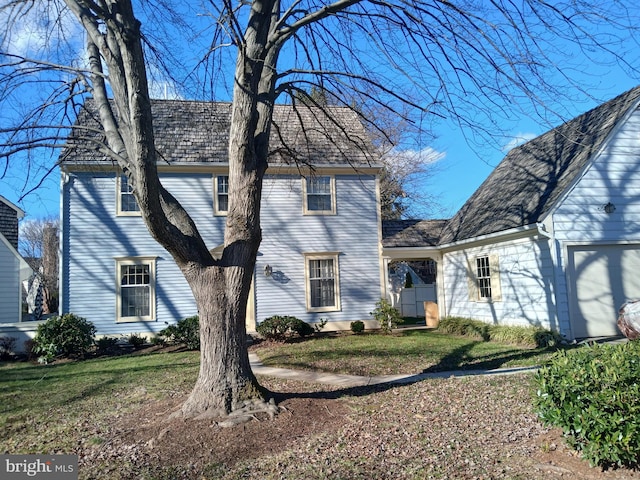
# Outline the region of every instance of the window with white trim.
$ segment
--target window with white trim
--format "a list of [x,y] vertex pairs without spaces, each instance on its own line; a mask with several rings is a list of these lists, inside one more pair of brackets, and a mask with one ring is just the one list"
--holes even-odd
[[155,320],[155,257],[131,257],[127,258],[116,259],[117,291],[117,321],[121,322],[138,321],[150,321]]
[[216,215],[227,215],[229,204],[229,175],[214,175],[214,211]]
[[116,191],[117,199],[117,215],[124,216],[140,216],[140,210],[134,195],[132,186],[129,183],[127,175],[119,175],[117,179],[117,193]]
[[469,270],[470,274],[469,285],[470,300],[474,301],[501,301],[500,276],[498,259],[498,255],[492,254],[478,256],[470,261]]
[[316,254],[305,254],[306,297],[307,311],[314,312],[338,311],[341,307],[340,295],[338,253],[318,253]]
[[331,215],[336,213],[335,180],[335,176],[310,176],[312,177],[303,178],[304,214],[311,215]]

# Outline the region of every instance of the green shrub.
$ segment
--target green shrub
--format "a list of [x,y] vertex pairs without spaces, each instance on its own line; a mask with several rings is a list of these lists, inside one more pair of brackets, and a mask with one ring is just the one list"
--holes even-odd
[[328,322],[328,320],[321,317],[320,321],[317,322],[312,325],[313,330],[317,333],[319,333],[324,329]]
[[184,344],[188,350],[200,350],[199,317],[197,315],[180,320],[176,323],[165,328],[158,333],[159,336],[166,338],[167,342],[175,344]]
[[74,357],[84,355],[93,345],[93,336],[96,331],[95,325],[83,318],[70,313],[59,316],[54,316],[38,326],[35,337],[32,351],[39,357],[39,361],[47,363],[58,357]]
[[97,348],[99,354],[106,354],[113,353],[117,348],[118,338],[105,336],[98,339],[94,342]]
[[603,468],[623,466],[633,468],[640,466],[640,381],[640,340],[616,345],[593,345],[575,350],[558,352],[547,366],[543,367],[535,376],[537,392],[534,402],[537,413],[545,424],[561,427],[570,445],[592,464]]
[[392,329],[396,328],[398,324],[403,323],[404,321],[399,311],[390,304],[387,300],[383,298],[376,302],[376,308],[370,314],[379,322],[380,328],[384,333],[391,333]]
[[164,346],[166,343],[166,339],[163,337],[159,335],[155,335],[150,338],[150,343],[155,346]]
[[459,317],[445,317],[439,322],[438,331],[445,333],[469,337],[485,341],[489,341],[490,337],[490,325],[480,321]]
[[289,317],[291,318],[290,323],[290,330],[297,334],[301,337],[305,337],[313,334],[315,330],[311,325],[299,319],[294,317]]
[[17,340],[17,338],[9,336],[2,336],[0,339],[0,359],[6,360],[11,358],[15,353],[14,351]]
[[543,329],[539,327],[527,326],[492,325],[481,321],[460,317],[446,317],[439,322],[438,330],[444,333],[469,337],[485,341],[491,341],[539,348],[556,347],[562,343],[563,339],[557,332]]
[[267,339],[281,341],[294,334],[304,337],[314,333],[314,329],[307,323],[293,316],[285,316],[276,315],[267,318],[256,327],[256,331],[262,336]]
[[563,343],[564,341],[563,337],[559,333],[554,331],[537,328],[534,333],[534,337],[535,345],[539,348],[556,347]]
[[134,347],[134,349],[138,349],[142,347],[145,343],[146,342],[145,338],[137,334],[131,334],[127,339],[128,343]]
[[361,333],[365,330],[365,326],[364,322],[358,320],[350,323],[350,328],[353,333],[357,334]]
[[506,326],[496,325],[489,328],[490,341],[541,348],[556,347],[562,342],[562,337],[556,332],[536,327],[512,326]]

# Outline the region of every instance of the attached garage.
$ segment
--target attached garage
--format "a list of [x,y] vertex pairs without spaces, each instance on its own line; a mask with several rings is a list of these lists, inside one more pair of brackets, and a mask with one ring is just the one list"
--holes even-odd
[[[511,150],[489,176],[452,218],[447,220],[409,220],[388,221],[383,224],[383,256],[389,259],[435,258],[438,263],[437,286],[439,315],[468,317],[494,324],[531,325],[556,330],[568,340],[622,335],[617,326],[618,311],[626,301],[640,299],[640,90],[639,86]],[[500,285],[500,295],[495,295],[494,285]],[[479,289],[484,289],[481,297],[474,294]]]
[[574,338],[609,336],[621,334],[616,323],[619,309],[626,300],[640,298],[640,243],[631,245],[601,245],[573,246],[568,248],[568,275],[570,318]]

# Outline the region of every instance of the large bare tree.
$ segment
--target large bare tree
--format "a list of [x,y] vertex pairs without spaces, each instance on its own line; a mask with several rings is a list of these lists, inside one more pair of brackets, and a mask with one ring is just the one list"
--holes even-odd
[[[264,403],[267,395],[251,372],[245,340],[245,310],[260,237],[260,202],[263,177],[268,166],[269,142],[275,101],[288,95],[291,100],[314,88],[329,92],[336,101],[357,108],[364,122],[371,117],[367,110],[386,109],[399,117],[417,136],[433,118],[447,118],[490,135],[514,106],[526,100],[545,117],[556,98],[565,98],[572,76],[564,67],[588,69],[588,62],[601,58],[627,66],[634,44],[630,44],[638,13],[636,3],[581,0],[566,2],[525,1],[369,0],[255,0],[187,2],[179,15],[160,2],[141,2],[136,13],[130,0],[53,0],[43,1],[14,0],[3,3],[1,19],[8,25],[3,41],[0,98],[11,99],[12,86],[45,78],[52,91],[31,111],[22,103],[16,124],[2,130],[3,157],[7,162],[34,147],[56,147],[73,119],[72,97],[89,93],[97,106],[106,143],[103,148],[127,174],[150,234],[173,256],[192,289],[201,319],[201,360],[198,380],[180,412],[187,417],[225,414]],[[169,10],[165,21],[194,26],[195,31],[213,32],[201,62],[190,71],[189,81],[220,88],[228,50],[236,57],[230,76],[232,116],[229,144],[229,205],[222,258],[213,258],[188,213],[159,182],[148,81],[150,58],[165,60],[169,54],[152,34],[161,24],[144,25],[139,21]],[[86,39],[86,66],[51,60],[45,52],[35,56],[11,52],[12,32],[34,10],[40,9],[42,25],[63,33],[69,29],[68,11],[72,12]]]

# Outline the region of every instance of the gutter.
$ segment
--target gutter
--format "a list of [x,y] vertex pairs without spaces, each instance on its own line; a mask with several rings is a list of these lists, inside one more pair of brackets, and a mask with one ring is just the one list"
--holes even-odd
[[524,226],[492,233],[441,245],[439,247],[442,251],[456,249],[459,247],[464,247],[475,244],[487,243],[491,243],[496,239],[503,237],[514,237],[525,236],[533,231],[538,230],[538,224],[532,224]]

